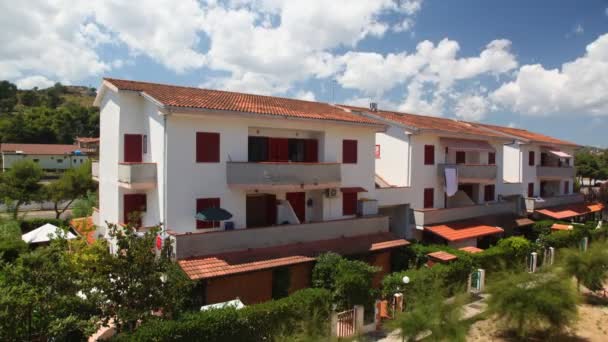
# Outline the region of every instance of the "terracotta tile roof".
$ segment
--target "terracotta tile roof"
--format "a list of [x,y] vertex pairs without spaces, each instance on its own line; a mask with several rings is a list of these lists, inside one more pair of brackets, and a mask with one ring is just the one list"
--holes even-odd
[[553,230],[572,230],[573,228],[573,226],[572,225],[560,224],[556,223],[551,226],[552,231]]
[[266,115],[307,119],[331,120],[335,121],[365,124],[384,125],[378,121],[348,112],[341,108],[327,103],[315,102],[293,99],[206,89],[144,82],[105,78],[103,79],[121,90],[139,91],[145,93],[166,106],[185,108],[217,110],[252,113]]
[[504,230],[501,228],[484,224],[482,220],[477,219],[457,221],[431,226],[425,226],[424,229],[449,241],[456,241],[473,238],[502,233]]
[[367,108],[344,105],[339,106],[355,111],[362,112],[367,112],[373,115],[411,127],[423,130],[438,130],[451,133],[466,134],[489,137],[506,138],[503,134],[492,132],[486,129],[483,129],[466,122],[446,118],[420,115],[405,113],[390,111],[379,110],[375,112],[370,112]]
[[55,144],[26,144],[6,143],[2,143],[0,146],[0,150],[3,152],[15,152],[20,151],[25,154],[46,155],[59,155],[70,154],[77,150],[87,152],[75,145]]
[[255,271],[282,266],[314,261],[316,256],[322,253],[332,251],[343,255],[347,255],[384,250],[408,245],[410,243],[403,239],[396,239],[391,233],[379,233],[374,234],[347,238],[343,238],[285,245],[273,247],[260,248],[192,258],[177,261],[179,265],[191,279],[199,279],[216,277],[239,273]]
[[441,261],[445,262],[457,259],[457,256],[454,255],[450,253],[443,251],[436,251],[438,252],[434,252],[427,254],[428,257]]
[[465,247],[459,248],[459,250],[470,253],[474,254],[476,253],[480,253],[484,251],[485,250],[472,246],[469,246]]
[[87,217],[71,219],[70,225],[79,235],[84,237],[88,244],[92,244],[96,241],[95,234],[95,227],[91,216]]
[[522,227],[531,225],[535,223],[536,222],[532,220],[527,218],[519,218],[521,219],[516,219],[515,222],[518,227]]
[[528,131],[528,130],[517,128],[506,127],[494,125],[477,123],[472,123],[475,125],[486,128],[506,134],[517,137],[534,142],[552,144],[571,146],[579,146],[578,144],[571,142],[555,138],[538,133]]
[[84,143],[93,143],[101,141],[99,137],[76,137],[76,141]]
[[556,207],[537,210],[534,211],[554,219],[564,219],[587,214],[604,210],[604,205],[600,203],[581,203],[579,204],[574,204]]

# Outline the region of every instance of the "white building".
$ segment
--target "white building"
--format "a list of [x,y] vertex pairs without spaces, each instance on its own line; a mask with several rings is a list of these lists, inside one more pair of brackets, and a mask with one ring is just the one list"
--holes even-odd
[[[99,182],[99,211],[95,213],[94,223],[103,230],[105,223],[127,223],[137,212],[136,223],[143,227],[162,224],[171,234],[177,258],[190,278],[207,280],[206,297],[208,303],[226,301],[237,296],[249,303],[268,299],[272,284],[254,290],[248,288],[242,277],[254,276],[272,282],[272,268],[291,267],[293,290],[306,286],[311,263],[316,253],[329,250],[345,253],[369,254],[370,260],[388,272],[390,266],[389,249],[407,244],[405,240],[396,238],[389,233],[388,218],[377,215],[374,184],[375,162],[374,156],[375,134],[386,129],[384,124],[328,104],[246,94],[110,79],[105,79],[95,101],[100,108],[100,156],[98,165],[93,165],[94,176]],[[234,216],[223,222],[198,222],[194,215],[208,207],[222,207]],[[221,263],[221,272],[206,263],[211,255]],[[239,255],[236,268],[231,269],[235,253]]]
[[48,144],[33,144],[1,143],[0,150],[2,154],[2,167],[3,171],[11,168],[13,163],[20,160],[27,159],[31,160],[39,164],[42,169],[52,171],[59,170],[63,170],[74,167],[80,166],[88,160],[87,150],[80,148],[76,145]]

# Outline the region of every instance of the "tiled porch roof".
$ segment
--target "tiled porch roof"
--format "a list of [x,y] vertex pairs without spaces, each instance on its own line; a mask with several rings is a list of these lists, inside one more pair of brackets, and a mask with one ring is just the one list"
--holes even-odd
[[485,250],[472,246],[469,246],[465,247],[459,248],[459,250],[473,254],[478,253],[480,253],[484,251]]
[[85,238],[88,244],[92,244],[96,241],[95,234],[95,227],[91,216],[87,217],[71,219],[70,225],[78,234]]
[[552,231],[553,230],[572,230],[573,228],[573,226],[572,225],[560,224],[556,223],[551,226]]
[[488,235],[498,234],[505,231],[501,228],[484,224],[481,220],[475,219],[458,221],[430,226],[425,226],[425,230],[437,235],[450,242],[481,237]]
[[408,245],[409,241],[395,238],[391,233],[380,233],[361,236],[292,244],[274,247],[261,248],[193,258],[178,261],[178,263],[190,279],[205,279],[284,266],[315,261],[316,256],[322,253],[331,251],[339,254],[346,255],[379,251]]
[[601,211],[604,209],[604,205],[600,203],[588,203],[586,204],[573,204],[551,208],[540,209],[535,211],[535,212],[549,217],[555,219],[565,219]]
[[434,252],[427,254],[427,256],[433,259],[434,259],[445,262],[457,259],[457,256],[454,255],[450,253],[443,251],[436,251],[438,252]]

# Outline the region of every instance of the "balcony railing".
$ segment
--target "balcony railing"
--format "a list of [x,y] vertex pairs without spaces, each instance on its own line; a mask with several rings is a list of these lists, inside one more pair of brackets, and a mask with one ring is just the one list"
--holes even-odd
[[147,189],[156,187],[157,177],[157,167],[156,163],[120,163],[118,166],[118,181],[121,186],[132,189]]
[[452,208],[432,209],[418,209],[414,210],[414,218],[416,226],[422,226],[447,222],[463,220],[478,217],[493,215],[512,213],[519,213],[518,206],[518,201],[502,201],[498,202]]
[[247,189],[253,189],[268,188],[277,189],[283,187],[287,188],[297,186],[303,189],[309,189],[335,187],[339,186],[341,182],[341,164],[337,163],[301,163],[279,162],[227,162],[227,182],[229,186]]
[[539,199],[535,198],[526,198],[525,200],[526,208],[528,212],[532,212],[535,210],[551,207],[554,207],[564,205],[582,203],[584,202],[584,195],[579,193],[573,194],[558,196],[548,197]]
[[576,171],[574,167],[569,166],[565,167],[553,166],[536,166],[536,175],[540,178],[551,179],[574,178]]
[[371,216],[358,218],[291,225],[281,225],[261,228],[241,229],[201,233],[173,234],[175,254],[177,259],[234,251],[245,250],[252,248],[260,248],[334,239],[344,237],[352,237],[389,231],[388,216]]
[[380,207],[389,206],[408,204],[413,196],[413,192],[411,187],[387,187],[385,188],[379,188],[375,189],[376,193],[376,198]]
[[99,178],[99,161],[92,161],[91,168],[92,175],[93,179],[98,180]]
[[460,180],[466,179],[467,180],[482,180],[480,181],[489,180],[495,180],[497,176],[497,165],[467,164],[438,164],[438,176],[444,177],[444,171],[446,167],[457,167],[458,172],[458,176]]

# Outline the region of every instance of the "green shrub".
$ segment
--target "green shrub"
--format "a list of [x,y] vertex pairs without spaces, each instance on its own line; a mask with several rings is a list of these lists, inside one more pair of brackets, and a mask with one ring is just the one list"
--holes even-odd
[[536,249],[536,245],[525,238],[515,236],[499,240],[497,245],[489,248],[480,253],[473,254],[472,256],[475,266],[482,268],[489,272],[492,272],[516,268],[525,264],[527,256]]
[[68,222],[62,219],[46,218],[31,218],[25,219],[20,221],[21,230],[23,234],[33,230],[47,223],[52,224],[58,227],[64,227],[68,226]]
[[15,221],[9,221],[0,223],[0,260],[3,260],[7,262],[11,262],[17,259],[19,255],[27,250],[27,245],[21,238],[21,230],[19,224]]
[[563,230],[559,231],[556,231],[541,238],[544,245],[551,247],[558,248],[562,248],[575,247],[579,241],[579,235],[574,231],[569,231]]
[[240,310],[232,308],[216,309],[198,313],[188,314],[177,320],[162,320],[150,321],[141,325],[133,334],[122,334],[116,337],[116,341],[211,341],[270,341],[281,335],[288,336],[301,333],[304,323],[315,326],[312,330],[327,332],[330,312],[331,294],[325,289],[306,289],[297,292],[288,297],[246,307]]

